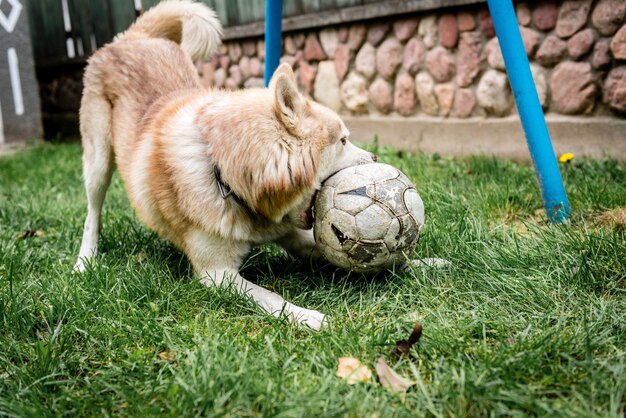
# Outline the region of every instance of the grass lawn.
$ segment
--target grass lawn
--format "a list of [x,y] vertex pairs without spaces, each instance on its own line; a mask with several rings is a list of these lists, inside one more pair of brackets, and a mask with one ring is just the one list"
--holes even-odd
[[[532,167],[490,158],[458,159],[404,155],[391,150],[378,150],[381,160],[400,167],[415,182],[426,205],[427,226],[414,257],[443,257],[453,262],[451,268],[392,272],[374,277],[350,275],[326,266],[314,267],[271,246],[254,249],[243,269],[243,275],[301,306],[322,311],[330,316],[332,325],[318,333],[266,316],[254,304],[226,290],[205,289],[193,276],[184,255],[136,221],[117,173],[106,200],[101,254],[91,270],[81,276],[70,273],[78,251],[86,203],[81,178],[79,144],[45,145],[0,159],[0,416],[234,416],[377,417],[430,416],[624,416],[626,406],[626,225],[614,209],[626,208],[626,165],[610,161],[598,162],[575,160],[562,168],[573,212],[572,225],[547,225]],[[393,394],[376,383],[349,385],[335,376],[338,356],[355,356],[371,367],[382,354],[401,376],[417,382],[407,393]],[[413,359],[394,360],[389,354],[396,341],[407,337],[417,320],[424,324],[423,338],[412,348]],[[21,238],[26,230],[35,236]]]

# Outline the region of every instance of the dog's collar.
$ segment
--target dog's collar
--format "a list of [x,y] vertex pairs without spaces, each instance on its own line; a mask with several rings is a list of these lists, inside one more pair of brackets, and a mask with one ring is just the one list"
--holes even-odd
[[234,193],[228,184],[224,182],[221,175],[221,171],[218,166],[214,165],[214,175],[221,197],[225,200],[230,197],[239,205],[246,209],[250,214],[254,213],[241,197]]

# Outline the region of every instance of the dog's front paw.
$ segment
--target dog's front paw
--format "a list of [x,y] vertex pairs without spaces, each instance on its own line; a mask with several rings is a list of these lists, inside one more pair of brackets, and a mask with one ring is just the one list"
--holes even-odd
[[73,273],[77,274],[82,273],[86,270],[86,266],[87,260],[81,257],[77,261],[74,265],[72,270],[72,274]]
[[322,327],[322,326],[327,325],[327,320],[325,315],[317,311],[300,308],[297,313],[294,311],[294,319],[297,323],[308,326],[310,328],[318,332]]

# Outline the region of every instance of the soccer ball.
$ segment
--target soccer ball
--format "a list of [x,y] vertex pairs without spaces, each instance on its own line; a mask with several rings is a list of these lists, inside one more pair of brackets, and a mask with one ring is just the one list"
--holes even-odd
[[371,273],[406,263],[407,258],[415,249],[425,220],[423,202],[411,181],[399,170],[387,164],[372,163],[346,168],[329,177],[322,185],[315,202],[315,214],[314,231],[316,247],[328,261],[339,267],[362,273]]

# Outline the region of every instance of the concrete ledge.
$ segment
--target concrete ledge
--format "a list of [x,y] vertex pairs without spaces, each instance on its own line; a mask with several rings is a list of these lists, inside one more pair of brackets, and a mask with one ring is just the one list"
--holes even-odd
[[[343,116],[344,120],[351,132],[351,138],[356,142],[371,143],[377,134],[380,143],[413,152],[436,153],[459,156],[490,155],[521,161],[531,161],[522,127],[518,116],[495,119],[473,118],[468,119],[440,118],[423,116],[406,118],[399,116]],[[606,117],[571,117],[549,114],[546,118],[556,155],[569,152],[576,155],[598,158],[608,157],[620,160],[626,160],[626,119]]]

